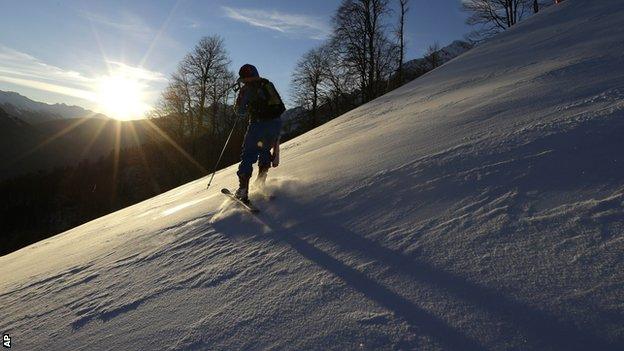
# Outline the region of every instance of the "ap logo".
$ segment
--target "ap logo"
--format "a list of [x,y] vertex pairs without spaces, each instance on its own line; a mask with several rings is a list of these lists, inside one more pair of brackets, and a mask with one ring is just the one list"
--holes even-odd
[[3,347],[7,348],[11,348],[11,339],[9,335],[10,334],[4,334],[3,339]]

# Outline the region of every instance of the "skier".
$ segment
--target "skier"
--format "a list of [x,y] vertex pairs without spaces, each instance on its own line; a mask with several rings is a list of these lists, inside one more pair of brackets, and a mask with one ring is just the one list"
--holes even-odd
[[257,160],[259,169],[256,183],[258,187],[263,187],[270,166],[277,167],[279,162],[278,154],[279,150],[279,141],[281,126],[280,116],[285,110],[284,104],[274,86],[269,80],[260,77],[256,67],[250,64],[244,64],[239,71],[239,81],[243,83],[238,95],[236,103],[236,111],[240,118],[249,117],[249,123],[242,146],[241,159],[237,173],[239,180],[239,187],[235,194],[238,199],[249,205],[248,193],[249,183],[253,169],[253,165]]

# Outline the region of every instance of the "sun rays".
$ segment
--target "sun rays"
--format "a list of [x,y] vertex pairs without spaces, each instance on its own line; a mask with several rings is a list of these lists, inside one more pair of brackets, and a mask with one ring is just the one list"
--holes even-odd
[[141,142],[138,137],[134,123],[130,123],[129,126],[130,131],[138,151],[141,162],[148,174],[149,179],[151,185],[154,192],[159,193],[161,192],[161,188],[157,181],[154,177],[152,172],[152,168],[149,164],[142,146]]
[[[55,122],[62,126],[53,131],[49,125],[41,129],[42,136],[29,150],[18,155],[8,163],[15,163],[42,156],[57,158],[64,163],[87,159],[94,160],[100,157],[110,160],[112,188],[110,199],[113,204],[117,198],[121,181],[126,175],[124,149],[129,150],[128,157],[135,159],[145,171],[145,180],[156,194],[163,188],[152,172],[155,168],[152,146],[158,148],[161,154],[171,153],[176,154],[200,173],[205,175],[208,171],[190,154],[155,123],[145,118],[151,107],[150,100],[154,95],[160,83],[167,81],[166,76],[159,72],[146,69],[152,52],[163,41],[173,16],[180,4],[179,0],[171,8],[168,15],[159,27],[154,30],[143,55],[139,55],[140,63],[136,67],[128,59],[108,57],[104,47],[97,23],[89,20],[94,45],[98,50],[104,65],[100,72],[95,66],[92,71],[81,73],[84,78],[72,91],[60,91],[61,94],[70,95],[88,101],[96,112],[83,118]],[[34,86],[47,91],[53,91],[47,86]],[[112,118],[107,119],[97,113],[101,113]],[[80,140],[81,145],[76,145],[76,140]]]
[[151,121],[148,119],[145,121],[149,127],[161,137],[188,161],[195,166],[198,170],[202,172],[202,174],[206,174],[209,172],[205,168],[188,153],[179,145],[167,134]]
[[97,93],[97,101],[99,109],[104,113],[109,116],[119,120],[123,120],[136,119],[144,116],[149,107],[145,100],[146,99],[145,86],[137,79],[128,75],[116,73],[99,78],[96,89]]
[[65,135],[88,121],[88,119],[92,117],[92,114],[83,118],[77,119],[69,125],[61,130],[48,137],[41,142],[39,144],[13,159],[11,163],[15,163],[29,156],[49,144]]

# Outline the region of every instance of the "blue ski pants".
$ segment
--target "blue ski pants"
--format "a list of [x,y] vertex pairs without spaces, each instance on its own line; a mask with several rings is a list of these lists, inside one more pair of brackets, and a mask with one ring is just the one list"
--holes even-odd
[[251,176],[253,169],[253,165],[257,160],[260,167],[270,166],[271,162],[271,148],[279,138],[282,124],[280,118],[276,118],[269,120],[258,120],[250,121],[247,130],[243,144],[241,155],[241,160],[237,174]]

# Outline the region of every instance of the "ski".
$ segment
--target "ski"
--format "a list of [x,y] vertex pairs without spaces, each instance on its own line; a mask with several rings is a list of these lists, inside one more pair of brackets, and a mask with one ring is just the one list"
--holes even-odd
[[229,189],[225,188],[224,188],[220,191],[224,194],[229,197],[229,198],[242,206],[252,213],[260,213],[259,209],[254,206],[250,203],[246,203],[237,198],[236,197]]

